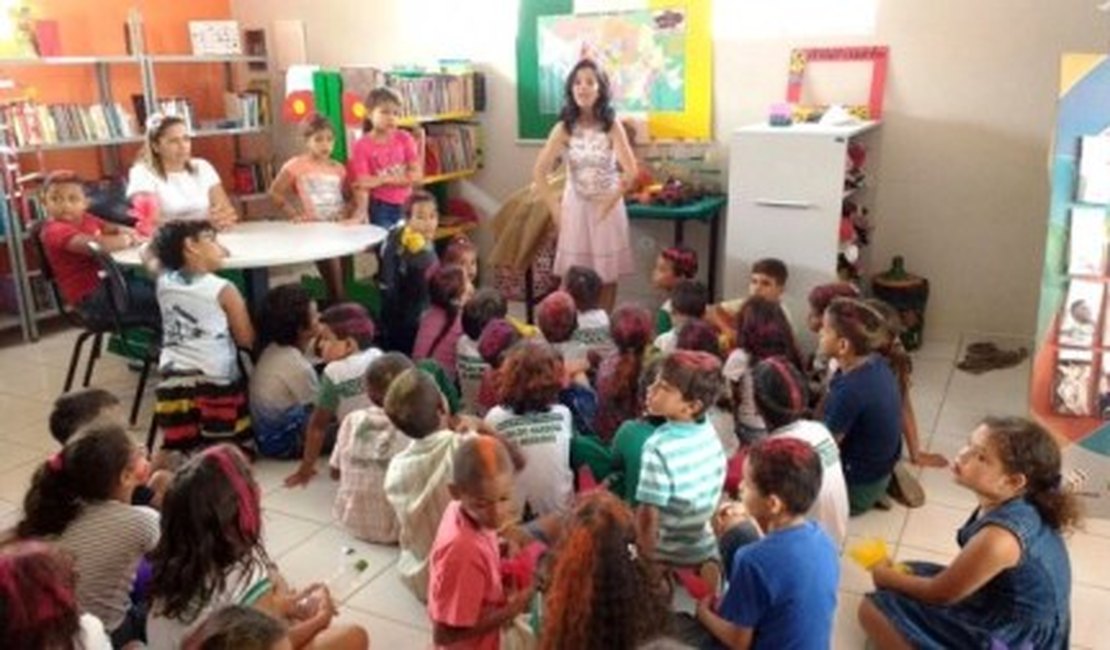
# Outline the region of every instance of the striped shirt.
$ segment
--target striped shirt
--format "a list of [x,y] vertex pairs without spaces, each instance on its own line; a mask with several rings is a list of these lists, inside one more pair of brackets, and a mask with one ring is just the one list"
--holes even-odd
[[573,476],[570,466],[570,444],[573,433],[572,419],[568,407],[556,403],[548,411],[532,412],[519,415],[502,406],[494,407],[487,415],[485,421],[507,440],[519,446],[526,462],[524,469],[516,475],[514,495],[517,501],[516,505],[522,511],[526,502],[534,515],[540,516],[555,512],[563,513],[569,510],[573,497]]
[[101,620],[108,631],[113,631],[120,626],[130,605],[129,593],[141,558],[155,547],[160,535],[160,521],[158,512],[146,506],[133,506],[112,500],[84,504],[80,513],[57,539],[57,544],[74,556],[77,579],[76,598],[81,611],[88,612]]
[[704,418],[697,422],[666,422],[644,444],[639,482],[635,498],[639,503],[657,508],[659,515],[659,528],[656,552],[658,560],[677,565],[695,565],[716,556],[716,544],[709,522],[719,502],[725,474],[726,460],[717,435],[710,423]]
[[402,581],[424,603],[427,598],[429,556],[442,516],[452,499],[448,491],[453,472],[453,456],[466,437],[450,430],[441,430],[422,439],[415,440],[403,451],[391,459],[385,478],[385,493],[397,516],[400,527],[399,543],[400,547],[397,569]]
[[333,508],[333,516],[345,526],[356,538],[376,543],[397,543],[399,528],[396,515],[384,492],[385,475],[391,459],[406,448],[411,440],[395,427],[381,407],[372,404],[369,408],[354,411],[343,419],[330,460],[330,467],[340,470],[340,482]]

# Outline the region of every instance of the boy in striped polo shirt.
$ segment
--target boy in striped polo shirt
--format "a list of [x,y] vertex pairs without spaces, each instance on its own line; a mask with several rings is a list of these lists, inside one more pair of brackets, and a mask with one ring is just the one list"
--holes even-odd
[[667,422],[659,427],[644,445],[636,500],[640,504],[636,513],[640,547],[650,556],[665,564],[676,566],[695,566],[714,594],[721,582],[720,566],[710,521],[720,499],[727,461],[715,430],[704,416],[707,409],[717,401],[723,382],[719,360],[708,353],[680,350],[667,356],[662,363],[658,377],[648,390],[646,405],[649,414],[666,418]]

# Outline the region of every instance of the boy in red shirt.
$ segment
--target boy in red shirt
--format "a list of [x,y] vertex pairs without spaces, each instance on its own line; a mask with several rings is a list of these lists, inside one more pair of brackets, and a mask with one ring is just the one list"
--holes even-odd
[[[138,243],[133,233],[105,223],[87,211],[88,202],[82,181],[73,173],[59,172],[49,177],[43,191],[44,203],[49,218],[41,229],[40,238],[64,301],[95,325],[111,323],[112,309],[107,287],[102,283],[98,273],[100,268],[93,256],[88,244],[95,242],[107,253],[128,248]],[[160,316],[153,286],[150,282],[137,278],[129,278],[130,309],[123,319],[127,325],[147,325],[160,328]]]

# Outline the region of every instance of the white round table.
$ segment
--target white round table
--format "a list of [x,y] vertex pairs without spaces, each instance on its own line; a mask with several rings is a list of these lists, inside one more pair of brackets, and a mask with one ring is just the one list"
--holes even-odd
[[[347,225],[325,222],[254,221],[237,224],[217,235],[217,241],[230,253],[223,261],[223,269],[239,269],[245,272],[248,295],[244,297],[252,308],[258,306],[268,289],[268,269],[273,267],[311,262],[364,252],[384,241],[388,231],[376,225]],[[112,253],[114,260],[122,266],[142,266],[140,246]]]

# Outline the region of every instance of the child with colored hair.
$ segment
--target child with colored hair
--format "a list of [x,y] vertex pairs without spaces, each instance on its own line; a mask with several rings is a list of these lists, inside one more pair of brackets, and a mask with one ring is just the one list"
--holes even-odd
[[250,379],[250,405],[256,446],[262,455],[281,459],[298,458],[302,452],[304,432],[311,414],[313,401],[319,389],[319,380],[315,370],[304,353],[321,329],[316,304],[305,288],[298,284],[287,284],[272,288],[267,294],[257,316],[259,327],[259,344],[262,350]]
[[414,368],[402,373],[391,383],[384,400],[385,413],[393,424],[413,442],[390,460],[386,473],[384,487],[386,496],[398,518],[400,553],[396,567],[402,581],[422,603],[427,600],[429,567],[429,556],[440,521],[451,500],[448,488],[453,470],[453,458],[463,439],[461,435],[450,429],[446,402],[434,379],[424,371]]
[[678,283],[684,280],[695,280],[698,270],[698,257],[696,251],[684,245],[678,245],[663,249],[657,257],[653,269],[651,279],[653,287],[667,297],[657,312],[655,324],[655,334],[660,335],[675,328],[672,318],[672,298],[671,294]]
[[705,352],[721,358],[722,351],[721,342],[721,332],[711,323],[703,319],[694,319],[687,322],[677,329],[677,334],[675,340],[675,349],[695,350]]
[[860,292],[856,285],[846,282],[834,282],[814,287],[807,296],[809,311],[807,317],[807,328],[815,334],[821,330],[824,312],[835,298],[860,298]]
[[678,330],[688,322],[704,318],[708,301],[708,291],[703,283],[693,280],[682,280],[677,283],[671,293],[672,321],[672,328],[656,337],[654,341],[654,347],[663,354],[668,354],[678,348],[676,342]]
[[893,469],[901,454],[902,404],[897,380],[886,360],[874,351],[884,342],[886,324],[881,313],[859,300],[840,298],[833,300],[824,313],[818,344],[820,353],[836,360],[839,368],[830,383],[822,420],[839,442],[852,515],[858,515],[874,507],[887,491]]
[[463,307],[473,294],[474,288],[463,267],[451,264],[441,264],[434,268],[428,281],[429,306],[421,317],[414,345],[412,357],[415,361],[430,359],[436,362],[454,384],[457,379],[456,357],[458,340],[462,336],[461,313]]
[[498,531],[513,518],[513,487],[514,461],[505,444],[496,438],[488,436],[472,436],[462,442],[453,455],[449,488],[451,499],[438,526],[430,554],[430,572],[428,592],[428,612],[433,625],[433,637],[437,648],[470,648],[495,650],[500,647],[500,628],[525,611],[531,602],[532,589],[507,593],[502,583]]
[[442,264],[454,264],[463,268],[470,283],[476,288],[478,284],[478,251],[473,241],[463,233],[451,238],[444,248],[444,252],[441,260]]
[[636,385],[643,368],[645,352],[652,339],[653,331],[650,313],[638,306],[623,305],[615,310],[611,329],[611,337],[616,350],[601,361],[597,374],[596,383],[599,403],[606,406],[597,413],[594,430],[602,441],[609,441],[623,422],[637,418],[643,409],[643,403],[637,399]]
[[284,480],[287,487],[307,484],[316,474],[316,463],[339,423],[352,411],[369,406],[365,382],[366,372],[371,362],[382,354],[381,350],[373,346],[375,335],[374,323],[365,307],[356,303],[343,303],[327,308],[319,319],[331,334],[327,356],[333,359],[324,367],[314,405],[306,427],[303,453],[297,470]]
[[462,334],[457,342],[456,357],[457,375],[464,411],[483,417],[488,407],[484,407],[478,402],[483,377],[491,366],[479,352],[478,343],[487,324],[495,319],[504,319],[507,314],[507,303],[499,291],[491,288],[477,290],[473,296],[463,307],[461,318]]
[[564,374],[562,359],[550,345],[537,341],[527,341],[516,345],[509,353],[499,373],[500,403],[486,414],[485,422],[507,440],[519,446],[527,462],[525,469],[517,476],[515,495],[519,509],[536,516],[566,512],[570,508],[574,487],[571,466],[571,441],[574,434],[570,410],[558,402]]
[[159,365],[162,380],[156,389],[155,421],[163,436],[163,448],[190,451],[206,444],[225,442],[247,445],[251,444],[251,423],[246,388],[238,365],[238,348],[253,348],[255,333],[245,301],[233,283],[215,274],[227,253],[218,242],[215,229],[208,221],[191,220],[166,222],[156,233],[152,246],[163,270],[157,281],[157,297],[162,313],[162,341]]
[[903,573],[884,560],[871,569],[877,591],[867,595],[860,606],[859,618],[865,632],[880,647],[967,647],[1068,648],[1070,622],[1071,569],[1063,534],[1076,525],[1079,519],[1076,497],[1062,486],[1060,448],[1053,438],[1042,426],[1022,418],[986,418],[970,435],[969,442],[954,459],[955,482],[973,491],[979,505],[956,534],[961,550],[948,566],[917,562],[908,562],[909,572]]
[[806,516],[818,494],[822,480],[821,458],[806,441],[787,438],[763,439],[754,445],[746,458],[742,491],[744,508],[763,533],[763,537],[737,551],[729,569],[728,588],[718,605],[709,597],[699,602],[695,618],[711,640],[729,648],[830,648],[839,576],[838,553],[828,535],[815,523],[806,520]]
[[405,221],[390,230],[381,248],[380,267],[377,279],[381,295],[381,309],[382,345],[385,350],[396,351],[411,356],[422,314],[429,302],[428,275],[438,260],[434,246],[435,233],[438,226],[438,210],[434,196],[423,190],[413,191],[404,204]]
[[109,650],[112,646],[100,620],[90,613],[82,613],[75,597],[76,578],[72,558],[56,546],[37,541],[8,543],[0,548],[0,637],[8,648],[80,648],[84,650]]
[[78,608],[101,620],[117,648],[129,642],[146,640],[142,624],[146,613],[142,604],[132,602],[129,596],[142,557],[154,548],[159,539],[159,514],[149,507],[130,505],[134,489],[147,481],[150,468],[144,450],[137,447],[120,424],[102,424],[75,436],[36,470],[23,503],[23,518],[15,527],[17,539],[50,538],[73,557],[77,579],[75,592]]
[[286,625],[281,621],[257,609],[240,605],[229,605],[210,615],[182,644],[182,650],[284,650],[293,648]]
[[570,517],[554,554],[555,558],[544,600],[543,629],[539,647],[546,649],[573,648],[585,650],[636,650],[641,644],[667,632],[669,613],[664,593],[662,576],[658,568],[637,546],[635,518],[628,506],[608,492],[598,491],[583,497]]
[[523,339],[519,331],[509,320],[498,318],[489,322],[483,330],[478,343],[479,353],[488,366],[483,375],[480,386],[478,398],[478,407],[482,416],[499,403],[500,397],[498,375],[508,351]]
[[262,543],[261,495],[245,456],[229,444],[209,448],[189,460],[177,474],[164,504],[159,543],[151,555],[153,567],[147,632],[151,648],[175,648],[200,627],[212,613],[229,605],[253,606],[289,624],[288,635],[294,647],[367,649],[369,641],[362,627],[332,624],[337,611],[326,586],[314,585],[298,592],[289,588],[271,561]]
[[766,426],[755,405],[751,368],[764,359],[776,356],[784,358],[797,367],[801,367],[802,361],[790,326],[779,304],[758,296],[752,296],[744,302],[737,317],[735,335],[736,349],[731,352],[724,365],[723,372],[730,385],[736,434],[742,447],[752,444],[766,433]]
[[[639,416],[621,424],[612,440],[611,470],[609,483],[610,489],[627,503],[633,506],[637,505],[636,496],[639,483],[644,444],[667,419],[642,411]],[[641,405],[645,404],[649,387],[656,381],[661,360],[657,358],[647,364],[638,378],[637,387],[637,400]]]
[[391,459],[405,449],[411,441],[390,420],[383,407],[388,389],[395,379],[414,365],[408,358],[398,353],[390,352],[377,357],[367,368],[365,382],[370,406],[352,411],[342,421],[330,460],[332,477],[340,480],[333,508],[333,516],[356,538],[378,543],[396,543],[399,535],[397,516],[385,495],[385,476]]
[[[100,326],[114,325],[114,307],[108,284],[101,279],[100,266],[94,257],[92,245],[107,253],[132,247],[139,241],[132,231],[108,224],[88,212],[89,203],[82,180],[72,172],[57,172],[49,175],[41,194],[48,218],[42,225],[38,235],[57,286],[65,302],[91,323]],[[143,325],[155,328],[160,327],[160,314],[154,288],[148,280],[134,276],[126,279],[128,294],[128,312],[120,315],[126,325]]]
[[[293,222],[320,221],[337,222],[347,220],[351,215],[344,195],[347,173],[343,165],[331,158],[335,142],[334,126],[326,116],[314,112],[303,121],[301,129],[305,149],[303,153],[288,160],[281,168],[268,190],[268,195],[275,206]],[[325,283],[330,300],[342,300],[344,296],[340,258],[319,260],[316,265]],[[359,221],[365,220],[362,213],[357,213]]]
[[901,317],[893,306],[881,300],[871,299],[866,302],[884,316],[886,324],[885,336],[877,350],[887,361],[896,376],[902,400],[902,428],[907,454],[911,463],[918,466],[939,468],[946,467],[949,461],[942,455],[922,450],[918,430],[916,418],[910,395],[911,379],[913,368],[912,360],[901,341],[900,336],[903,331]]
[[725,472],[725,457],[716,432],[704,416],[709,407],[715,403],[723,387],[719,359],[707,353],[681,350],[664,357],[655,381],[648,390],[646,405],[649,414],[667,419],[644,444],[636,499],[638,503],[637,522],[641,547],[649,557],[668,565],[683,567],[695,566],[714,594],[720,584],[720,569],[716,546],[709,522],[720,499]]
[[585,345],[574,338],[577,327],[578,314],[575,301],[567,291],[558,290],[549,294],[538,304],[536,314],[536,323],[545,340],[560,353],[565,363],[575,363],[586,361],[587,349]]
[[571,266],[564,275],[561,288],[573,297],[577,310],[577,328],[574,335],[575,340],[592,349],[609,349],[612,345],[609,314],[600,307],[602,284],[600,276],[592,269],[580,266]]
[[369,113],[363,124],[363,135],[353,144],[347,170],[354,190],[354,214],[360,219],[369,218],[369,223],[390,229],[402,219],[404,205],[412,193],[414,184],[421,180],[423,173],[423,162],[419,159],[417,142],[409,132],[398,128],[397,121],[403,110],[402,98],[393,89],[382,86],[368,92],[366,104]]

